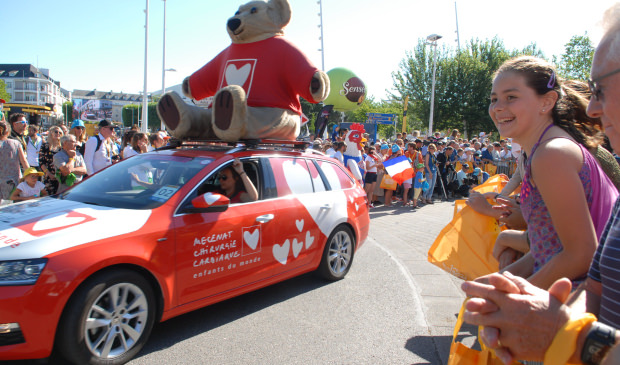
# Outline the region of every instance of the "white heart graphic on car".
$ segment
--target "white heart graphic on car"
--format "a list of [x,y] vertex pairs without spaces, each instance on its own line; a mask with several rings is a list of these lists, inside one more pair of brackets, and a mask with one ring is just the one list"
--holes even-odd
[[67,213],[45,219],[39,221],[33,226],[32,230],[35,231],[47,230],[57,228],[71,226],[82,222],[87,219],[81,216],[73,217],[69,217]]
[[292,245],[293,254],[295,258],[297,258],[303,246],[303,242],[298,242],[297,239],[294,239]]
[[253,250],[255,250],[259,241],[259,230],[255,228],[254,232],[250,233],[249,231],[245,231],[243,237],[244,235],[244,240],[249,247]]
[[309,230],[306,234],[305,243],[306,241],[305,246],[307,250],[312,244],[314,240],[314,238],[310,233],[310,231]]
[[225,77],[227,85],[236,85],[243,86],[245,83],[250,73],[251,69],[251,64],[246,64],[238,69],[234,64],[230,64],[226,69],[225,73]]
[[290,241],[287,239],[282,245],[274,244],[272,251],[274,258],[279,262],[284,265],[286,265],[287,261],[288,254],[290,246]]
[[299,232],[301,232],[303,230],[304,224],[304,220],[302,219],[300,220],[296,220],[296,226]]

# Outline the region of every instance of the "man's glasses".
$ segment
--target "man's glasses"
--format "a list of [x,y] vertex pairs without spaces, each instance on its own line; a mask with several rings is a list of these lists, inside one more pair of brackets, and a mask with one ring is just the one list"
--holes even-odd
[[17,122],[20,123],[24,125],[28,124],[28,122],[24,120]]
[[620,73],[620,69],[617,69],[609,73],[603,75],[595,79],[588,79],[588,82],[589,88],[593,98],[598,101],[600,100],[603,95],[602,91],[599,84],[598,83],[602,80],[606,78],[615,74]]

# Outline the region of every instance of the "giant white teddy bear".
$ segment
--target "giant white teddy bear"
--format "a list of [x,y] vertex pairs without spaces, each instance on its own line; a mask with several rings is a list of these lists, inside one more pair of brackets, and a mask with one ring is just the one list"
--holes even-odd
[[283,37],[283,28],[290,22],[291,10],[288,0],[271,0],[266,1],[252,1],[240,7],[233,17],[227,21],[227,30],[233,43],[204,66],[183,81],[183,92],[187,97],[199,100],[214,95],[212,107],[208,109],[186,104],[176,92],[165,93],[157,105],[157,112],[166,125],[171,135],[178,138],[218,138],[225,141],[264,138],[294,140],[299,133],[302,112],[299,97],[313,103],[321,102],[329,95],[329,79],[327,74],[317,69],[300,50]]

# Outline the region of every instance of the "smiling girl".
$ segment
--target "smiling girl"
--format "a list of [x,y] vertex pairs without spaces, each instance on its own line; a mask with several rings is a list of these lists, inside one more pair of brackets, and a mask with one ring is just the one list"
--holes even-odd
[[522,146],[528,157],[526,162],[521,195],[523,215],[528,225],[527,232],[522,234],[521,239],[530,245],[530,252],[505,269],[511,273],[526,278],[533,284],[546,289],[557,279],[566,276],[575,282],[585,278],[600,235],[609,216],[618,192],[587,149],[598,146],[601,141],[600,121],[587,117],[585,112],[588,100],[574,90],[563,86],[553,67],[544,60],[533,57],[520,57],[505,62],[496,73],[492,88],[489,113],[502,136],[511,137]]

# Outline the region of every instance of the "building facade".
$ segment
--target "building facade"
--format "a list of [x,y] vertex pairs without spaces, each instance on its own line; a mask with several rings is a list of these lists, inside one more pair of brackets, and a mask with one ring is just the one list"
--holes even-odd
[[125,125],[138,124],[139,117],[136,112],[135,118],[132,116],[133,120],[123,120],[122,115],[122,108],[129,104],[141,104],[143,99],[142,94],[131,94],[120,92],[106,92],[94,90],[82,90],[74,89],[72,95],[73,99],[73,114],[72,119],[81,119],[87,122],[97,122],[103,119],[107,119],[115,122],[119,122]]
[[30,64],[0,64],[0,79],[4,81],[6,85],[6,91],[11,95],[11,99],[5,106],[5,111],[8,110],[9,114],[17,112],[22,112],[27,115],[30,122],[46,126],[61,123],[63,119],[63,112],[62,107],[63,103],[71,99],[71,93],[60,86],[60,82],[50,77],[49,69],[38,68]]

